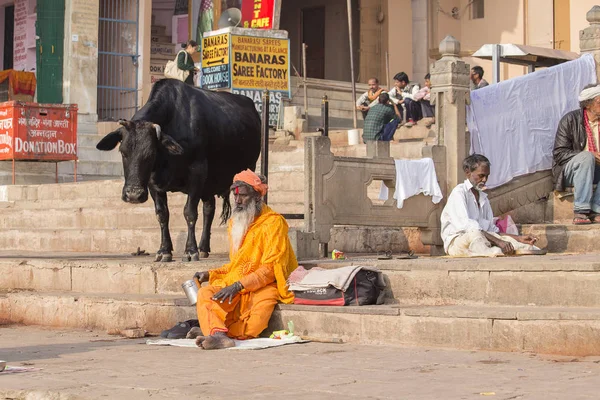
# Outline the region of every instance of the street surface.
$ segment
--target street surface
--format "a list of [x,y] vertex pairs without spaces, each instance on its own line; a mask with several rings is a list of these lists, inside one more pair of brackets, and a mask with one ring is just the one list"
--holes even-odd
[[296,344],[264,350],[244,351],[227,350],[205,351],[198,349],[151,346],[145,345],[145,339],[126,339],[97,332],[34,327],[0,326],[0,359],[8,361],[8,366],[38,368],[42,370],[15,374],[0,374],[0,399],[5,399],[11,390],[51,392],[39,398],[50,398],[51,394],[61,393],[64,400],[74,395],[84,399],[303,399],[417,399],[421,400],[476,399],[569,399],[598,399],[600,384],[600,357],[578,358],[528,354],[500,353],[386,346],[365,346],[350,344]]

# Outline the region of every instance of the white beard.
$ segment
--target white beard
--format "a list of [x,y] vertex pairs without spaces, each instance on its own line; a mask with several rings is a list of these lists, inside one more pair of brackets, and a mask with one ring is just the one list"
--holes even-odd
[[235,254],[241,246],[248,229],[251,224],[257,216],[257,200],[250,200],[245,209],[241,210],[234,208],[231,219],[232,220],[231,239],[232,253]]

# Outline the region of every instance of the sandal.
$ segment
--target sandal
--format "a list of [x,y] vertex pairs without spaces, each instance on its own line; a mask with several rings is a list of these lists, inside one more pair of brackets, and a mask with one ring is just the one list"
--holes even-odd
[[590,213],[588,217],[592,224],[593,223],[600,223],[600,214],[593,212],[591,213]]
[[575,214],[574,218],[573,219],[573,224],[576,225],[587,225],[592,223],[588,215],[582,214]]
[[386,251],[382,253],[378,253],[377,259],[380,260],[391,260],[393,255],[392,251]]
[[410,250],[412,251],[405,252],[401,252],[401,254],[397,257],[395,258],[400,259],[416,259],[419,257],[414,254],[414,251]]
[[185,339],[188,332],[194,327],[199,327],[198,320],[187,320],[189,321],[180,322],[178,323],[170,329],[162,331],[160,337],[164,338],[173,339]]

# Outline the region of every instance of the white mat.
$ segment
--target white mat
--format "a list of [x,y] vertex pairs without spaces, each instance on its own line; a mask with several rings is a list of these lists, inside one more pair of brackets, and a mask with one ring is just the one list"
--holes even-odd
[[[259,338],[247,340],[235,340],[235,347],[229,348],[227,350],[257,350],[297,343],[304,343],[309,341],[307,340],[303,340],[298,336],[294,336],[284,339],[279,339]],[[198,348],[195,343],[195,339],[148,339],[146,342],[147,345],[155,345],[168,346],[185,347]]]

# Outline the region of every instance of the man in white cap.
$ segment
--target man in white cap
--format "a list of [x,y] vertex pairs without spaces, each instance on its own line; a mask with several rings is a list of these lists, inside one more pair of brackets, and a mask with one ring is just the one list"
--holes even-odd
[[561,192],[567,187],[574,187],[574,213],[573,224],[583,224],[600,223],[600,190],[595,190],[593,185],[600,182],[600,141],[599,134],[600,112],[600,85],[594,84],[585,87],[579,95],[580,109],[569,112],[561,120],[558,127],[553,152],[553,174],[555,190]]

